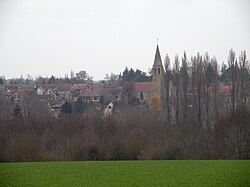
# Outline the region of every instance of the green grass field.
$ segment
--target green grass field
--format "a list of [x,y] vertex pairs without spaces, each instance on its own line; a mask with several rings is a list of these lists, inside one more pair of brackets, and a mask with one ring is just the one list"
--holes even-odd
[[85,161],[81,162],[63,162],[11,163],[4,163],[0,164],[0,186],[134,186],[172,186],[224,186],[250,186],[250,161],[99,161]]

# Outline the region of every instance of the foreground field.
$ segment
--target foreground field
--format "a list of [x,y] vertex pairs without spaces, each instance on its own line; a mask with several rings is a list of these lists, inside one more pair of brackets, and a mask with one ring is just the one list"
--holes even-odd
[[0,164],[0,186],[250,186],[250,161],[105,161],[101,162],[87,161],[81,162],[66,162],[22,163],[6,163]]

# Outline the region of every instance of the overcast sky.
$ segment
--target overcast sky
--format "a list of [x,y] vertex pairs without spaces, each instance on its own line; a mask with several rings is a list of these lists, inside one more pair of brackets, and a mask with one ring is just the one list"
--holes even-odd
[[30,75],[34,77],[39,75],[51,77],[51,75],[63,77],[72,70],[76,73],[81,70],[85,70],[97,80],[103,79],[106,73],[121,73],[126,66],[147,72],[153,63],[157,43],[155,38],[159,38],[159,46],[162,58],[168,53],[172,61],[176,54],[182,55],[185,49],[189,58],[198,52],[205,53],[206,51],[212,56],[217,57],[219,63],[227,60],[229,48],[235,49],[237,56],[244,48],[250,57],[250,1],[246,0],[129,0],[42,0],[0,0],[0,75],[10,78]]

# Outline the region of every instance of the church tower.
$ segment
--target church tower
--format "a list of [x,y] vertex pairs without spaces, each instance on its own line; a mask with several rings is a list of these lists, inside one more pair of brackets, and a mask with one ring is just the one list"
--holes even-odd
[[165,72],[162,62],[158,45],[157,43],[156,53],[155,54],[154,62],[152,70],[152,79],[150,89],[150,105],[153,106],[157,105],[158,110],[159,109],[161,109],[165,108],[166,104],[165,103],[165,92],[166,94],[165,85]]

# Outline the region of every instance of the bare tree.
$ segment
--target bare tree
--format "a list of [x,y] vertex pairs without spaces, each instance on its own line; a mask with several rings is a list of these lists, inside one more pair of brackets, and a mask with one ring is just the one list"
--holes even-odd
[[70,78],[73,79],[75,78],[75,75],[72,69],[70,72]]
[[228,67],[230,71],[229,80],[230,78],[231,84],[231,90],[230,88],[231,94],[232,110],[233,114],[234,113],[236,105],[237,93],[236,94],[237,88],[237,67],[238,69],[237,61],[235,53],[236,52],[232,49],[230,49],[228,59]]
[[186,52],[184,50],[184,54],[182,60],[182,65],[180,71],[180,82],[183,95],[184,104],[183,119],[185,121],[186,121],[187,115],[187,91],[189,86],[189,82],[188,67],[188,61],[186,56]]
[[132,100],[134,92],[134,88],[133,87],[132,82],[126,82],[123,87],[122,91],[122,95],[123,101],[124,99],[126,103],[129,104]]
[[214,108],[213,106],[214,110],[215,118],[216,119],[218,115],[218,97],[219,91],[218,93],[219,84],[219,80],[218,65],[217,60],[214,56],[212,59],[211,57],[211,63],[213,70],[214,73],[212,79],[213,85],[212,89],[213,87],[213,102]]
[[198,122],[201,126],[202,122],[202,93],[203,75],[203,62],[202,57],[198,52],[197,56],[195,56],[191,58],[192,66],[192,87],[194,96],[196,100],[196,110]]
[[4,96],[0,91],[0,116],[6,116],[10,115],[12,111],[14,106],[11,102],[11,101],[4,97]]
[[92,76],[89,76],[85,70],[81,70],[83,71],[79,71],[79,72],[75,74],[76,78],[76,80],[83,82],[91,82],[93,78]]
[[197,71],[198,69],[197,74],[197,90],[198,106],[198,118],[199,124],[202,124],[202,98],[203,94],[204,80],[204,65],[203,61],[202,56],[201,57],[198,53],[197,57],[198,61]]
[[241,53],[239,57],[239,80],[240,84],[239,93],[239,103],[243,108],[246,104],[246,98],[247,90],[246,85],[247,87],[246,83],[248,78],[248,72],[247,68],[248,64],[246,53],[246,51],[241,51]]
[[24,97],[21,104],[23,111],[24,115],[28,117],[36,117],[37,119],[42,118],[46,118],[50,116],[51,116],[50,113],[49,108],[46,102],[42,100],[41,101],[35,93],[30,93]]
[[107,83],[112,85],[116,87],[119,77],[120,76],[113,73],[109,74],[111,75],[107,74],[106,74],[104,79],[105,79]]
[[205,55],[203,59],[203,61],[205,69],[205,77],[204,75],[205,81],[204,79],[205,87],[205,105],[206,123],[208,123],[212,120],[210,120],[211,117],[209,107],[210,109],[210,99],[212,92],[212,84],[214,75],[213,68],[211,62],[210,57],[208,53],[205,53]]
[[165,61],[164,63],[166,72],[165,77],[166,82],[165,80],[166,86],[165,85],[166,90],[166,102],[167,116],[168,122],[171,123],[171,117],[170,102],[169,97],[170,99],[170,80],[171,76],[170,65],[170,59],[168,55],[169,54],[166,54]]
[[180,64],[178,55],[176,55],[175,58],[173,72],[175,87],[175,97],[176,101],[175,106],[175,112],[176,122],[178,126],[179,124],[179,95],[180,79]]

